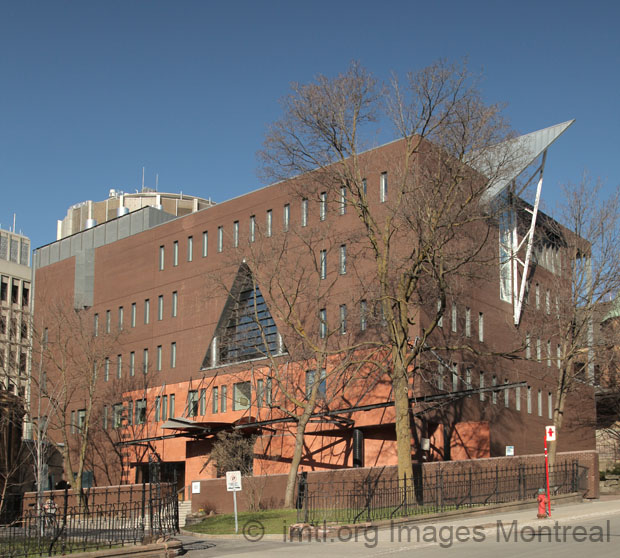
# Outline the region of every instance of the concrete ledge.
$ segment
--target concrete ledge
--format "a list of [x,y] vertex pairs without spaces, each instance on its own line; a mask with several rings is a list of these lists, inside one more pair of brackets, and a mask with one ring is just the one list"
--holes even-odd
[[181,555],[183,551],[183,546],[181,541],[172,538],[171,540],[159,543],[127,546],[116,548],[104,549],[90,552],[72,553],[71,558],[109,558],[124,557],[147,558],[171,558]]

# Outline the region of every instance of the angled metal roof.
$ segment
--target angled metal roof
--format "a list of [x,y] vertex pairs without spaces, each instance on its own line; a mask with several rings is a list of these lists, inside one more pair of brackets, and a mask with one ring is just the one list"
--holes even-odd
[[[473,167],[491,180],[491,185],[483,197],[483,202],[489,202],[504,191],[512,182],[518,176],[542,154],[575,120],[574,119],[508,140],[479,154],[474,153],[470,159]],[[498,176],[493,179],[494,174]]]
[[608,320],[616,318],[620,318],[620,294],[618,294],[615,299],[609,311],[602,320],[602,324],[603,323]]

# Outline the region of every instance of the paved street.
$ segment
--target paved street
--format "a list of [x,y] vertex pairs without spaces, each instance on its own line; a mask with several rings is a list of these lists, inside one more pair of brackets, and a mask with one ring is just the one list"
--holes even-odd
[[[294,555],[298,558],[321,556],[348,557],[411,556],[414,551],[416,556],[469,557],[524,556],[558,556],[561,552],[562,558],[583,558],[585,552],[600,558],[617,556],[620,539],[620,499],[615,499],[562,506],[553,511],[552,519],[535,520],[536,509],[499,514],[484,515],[446,522],[424,523],[395,526],[382,529],[359,529],[356,533],[344,528],[333,537],[313,542],[286,542],[283,536],[266,536],[254,543],[241,537],[234,539],[182,537],[189,558],[224,556],[271,557]],[[257,526],[252,526],[247,536],[259,537]]]

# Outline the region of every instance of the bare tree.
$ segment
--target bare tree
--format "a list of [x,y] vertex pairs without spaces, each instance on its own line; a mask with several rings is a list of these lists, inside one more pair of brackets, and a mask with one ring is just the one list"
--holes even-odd
[[[342,200],[359,217],[359,245],[373,269],[364,279],[378,306],[384,326],[376,338],[389,355],[388,373],[395,406],[399,477],[412,476],[411,453],[410,398],[415,382],[414,365],[418,356],[430,348],[440,350],[430,340],[445,310],[447,298],[457,293],[460,281],[468,274],[484,272],[477,268],[492,256],[486,249],[493,230],[492,207],[482,205],[483,195],[492,184],[513,169],[508,150],[504,154],[495,147],[510,136],[499,106],[484,104],[473,76],[463,67],[439,62],[416,73],[408,74],[403,85],[394,77],[388,87],[381,87],[373,76],[354,62],[345,73],[332,79],[319,75],[311,85],[292,84],[292,93],[282,100],[283,116],[269,129],[262,152],[263,168],[268,178],[284,179],[305,173],[305,195],[326,193],[330,200]],[[372,137],[373,125],[390,121],[400,141],[378,154],[364,152]],[[373,176],[380,180],[379,200],[369,197],[365,178]],[[485,177],[474,171],[472,167],[485,169]]]

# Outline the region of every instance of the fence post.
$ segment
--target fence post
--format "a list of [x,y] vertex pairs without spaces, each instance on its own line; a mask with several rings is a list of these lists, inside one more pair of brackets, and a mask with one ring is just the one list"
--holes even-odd
[[473,507],[472,495],[472,491],[473,487],[472,485],[473,475],[471,466],[470,464],[469,473],[469,502],[470,508]]
[[142,487],[142,492],[141,513],[141,518],[142,536],[144,536],[145,524],[145,506],[146,488],[144,479],[143,478]]

